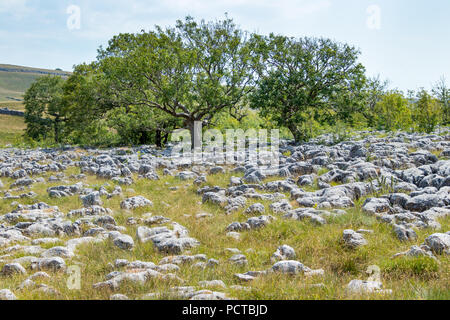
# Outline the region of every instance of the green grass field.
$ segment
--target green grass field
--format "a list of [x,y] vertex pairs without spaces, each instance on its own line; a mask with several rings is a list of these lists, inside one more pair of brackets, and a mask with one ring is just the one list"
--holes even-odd
[[[37,78],[49,73],[55,73],[59,74],[64,77],[68,75],[67,72],[52,70],[34,68],[19,66],[0,64],[0,102],[13,102],[17,100],[17,99],[22,100],[25,92],[30,86]],[[5,69],[10,70],[5,72]]]
[[0,115],[0,148],[10,144],[21,143],[23,134],[26,127],[24,120],[24,118],[15,116],[4,115]]
[[[410,258],[390,259],[394,254],[408,249],[414,244],[420,245],[432,230],[419,230],[417,241],[404,243],[398,240],[392,232],[392,228],[361,212],[362,199],[344,215],[329,220],[326,225],[318,226],[305,221],[286,220],[269,211],[265,213],[275,215],[277,220],[264,228],[242,233],[240,241],[228,238],[224,228],[233,221],[245,221],[249,216],[243,213],[244,209],[227,216],[219,206],[201,203],[201,197],[196,194],[196,186],[173,177],[160,175],[162,180],[152,181],[134,178],[136,183],[124,189],[124,196],[103,200],[103,207],[111,208],[118,225],[127,226],[127,233],[135,239],[135,247],[130,251],[121,250],[108,241],[102,243],[81,245],[75,258],[66,260],[67,265],[78,265],[81,269],[81,290],[71,290],[67,288],[68,274],[61,273],[43,282],[60,292],[56,297],[41,292],[24,289],[15,291],[19,299],[108,299],[112,293],[120,293],[134,299],[141,299],[146,293],[157,293],[166,299],[175,298],[167,294],[169,288],[176,286],[198,286],[198,281],[219,279],[225,282],[227,289],[218,288],[217,291],[226,292],[228,296],[240,299],[361,299],[450,299],[450,256],[438,256],[439,261],[422,258]],[[127,225],[127,218],[132,216],[138,218],[149,212],[170,218],[188,228],[191,236],[199,240],[201,245],[185,254],[204,254],[221,262],[216,268],[197,269],[188,264],[181,267],[177,274],[185,282],[155,280],[139,286],[129,283],[124,284],[119,291],[93,289],[92,284],[105,280],[105,275],[114,270],[108,265],[116,259],[140,260],[157,263],[165,256],[157,251],[151,243],[140,244],[136,237],[136,227]],[[274,274],[262,277],[249,283],[241,283],[232,275],[252,270],[265,270],[273,266],[269,258],[281,244],[290,245],[295,249],[298,261],[311,268],[325,270],[325,276],[311,277]],[[392,294],[349,294],[344,288],[353,279],[368,279],[367,268],[375,264],[381,268],[381,279],[386,289],[393,289]],[[38,198],[24,200],[24,205],[43,201],[51,205],[56,205],[64,212],[82,207],[82,203],[77,196],[59,199],[49,198],[46,192],[46,188],[60,183],[47,184],[34,184],[30,189],[38,194]],[[369,244],[357,250],[351,250],[344,247],[341,241],[343,230],[349,228],[356,230],[360,228],[372,229],[375,233],[366,235]],[[124,197],[141,195],[153,201],[154,207],[146,209],[142,208],[132,212],[120,209],[120,202]],[[232,266],[227,260],[232,256],[226,252],[225,248],[237,248],[246,255],[249,262],[247,267]],[[0,279],[0,287],[16,289],[27,276],[21,275],[10,278]],[[226,187],[231,174],[208,176],[208,185]],[[92,186],[100,186],[108,181],[90,175],[85,182]],[[0,212],[7,213],[13,209],[12,200],[0,202]],[[442,230],[450,230],[450,218],[440,219]],[[210,218],[198,219],[194,216],[202,211],[213,214]],[[65,176],[78,173],[80,168],[69,168]],[[241,285],[249,288],[245,290],[232,289],[231,285]],[[2,179],[5,185],[12,183],[12,179]],[[25,254],[12,252],[13,257],[19,257]],[[180,187],[175,191],[168,191],[173,186]],[[108,180],[110,190],[115,186]],[[259,201],[268,208],[268,202]],[[294,202],[290,202],[295,207],[299,206]]]

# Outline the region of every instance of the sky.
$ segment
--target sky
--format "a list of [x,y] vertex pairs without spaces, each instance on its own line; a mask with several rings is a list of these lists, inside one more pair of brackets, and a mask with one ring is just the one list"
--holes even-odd
[[160,1],[122,0],[0,0],[0,63],[52,69],[60,68],[71,72],[74,65],[95,60],[100,45],[105,46],[111,37],[120,33],[154,29],[154,25],[173,26],[176,20],[190,15],[197,19],[214,20],[223,19],[226,13],[244,30],[265,34],[274,33],[297,37],[310,36],[325,37],[356,46],[361,52],[360,60],[370,76],[380,75],[384,79],[388,79],[392,88],[404,90],[422,87],[429,89],[443,75],[450,83],[450,1],[446,0],[239,0],[166,0]]

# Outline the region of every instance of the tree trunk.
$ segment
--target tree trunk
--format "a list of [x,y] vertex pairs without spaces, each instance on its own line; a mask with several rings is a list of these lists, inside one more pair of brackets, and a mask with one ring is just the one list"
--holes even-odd
[[296,143],[297,142],[303,142],[304,140],[304,136],[300,130],[299,130],[295,124],[290,124],[289,123],[288,128],[294,137]]
[[163,140],[163,143],[165,146],[168,142],[169,137],[169,133],[165,133]]
[[202,143],[202,125],[200,121],[196,121],[196,120],[191,119],[187,121],[187,126],[190,132],[191,140],[191,150],[192,150],[196,149],[201,151]]
[[162,147],[162,143],[161,130],[157,129],[155,135],[155,142],[157,147],[160,148]]

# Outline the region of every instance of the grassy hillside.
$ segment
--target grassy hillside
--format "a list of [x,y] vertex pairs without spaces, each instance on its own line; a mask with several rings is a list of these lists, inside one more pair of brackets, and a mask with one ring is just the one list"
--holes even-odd
[[0,148],[10,144],[21,142],[22,136],[26,127],[24,120],[24,118],[15,116],[4,115],[0,115]]
[[[0,64],[0,102],[16,102],[22,100],[24,93],[37,78],[48,74],[59,75],[66,77],[71,73],[62,71],[34,68],[19,66]],[[4,103],[1,107],[5,107]]]

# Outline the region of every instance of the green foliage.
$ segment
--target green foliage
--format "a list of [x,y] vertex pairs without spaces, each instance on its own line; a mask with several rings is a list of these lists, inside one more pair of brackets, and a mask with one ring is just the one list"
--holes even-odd
[[25,107],[25,121],[27,125],[26,134],[33,139],[41,139],[52,138],[57,143],[61,142],[61,135],[64,128],[64,123],[66,120],[66,111],[65,104],[63,100],[63,88],[64,80],[58,76],[45,76],[36,80],[26,92],[24,97]]
[[432,90],[433,93],[436,98],[440,103],[442,107],[443,119],[443,123],[445,124],[449,124],[450,122],[450,89],[447,85],[446,83],[446,79],[442,76],[441,78],[434,86]]
[[[348,139],[353,129],[375,128],[390,131],[402,129],[432,132],[439,123],[449,123],[450,92],[443,77],[433,88],[433,97],[423,90],[418,93],[408,92],[407,97],[398,90],[387,91],[388,83],[378,77],[366,78],[364,68],[358,61],[359,51],[352,46],[322,38],[291,38],[279,35],[260,36],[243,31],[229,18],[216,22],[195,21],[191,16],[182,21],[177,21],[175,27],[162,28],[157,26],[151,31],[120,34],[111,39],[106,48],[100,47],[96,61],[90,64],[79,64],[66,82],[58,77],[49,76],[38,79],[28,91],[26,97],[26,112],[27,136],[44,144],[61,143],[108,146],[119,145],[155,144],[160,147],[167,143],[173,130],[188,127],[193,133],[195,121],[202,121],[204,128],[213,127],[223,132],[227,129],[280,129],[280,138],[304,141],[324,133],[330,133],[335,143]],[[5,136],[4,141],[13,141],[16,137]],[[69,74],[61,72],[64,77]]]
[[255,51],[249,43],[246,33],[239,29],[230,19],[214,22],[196,22],[190,16],[183,21],[177,21],[176,27],[164,29],[157,26],[154,31],[131,34],[121,34],[113,38],[106,49],[100,48],[96,66],[106,83],[106,94],[113,97],[115,102],[121,107],[130,105],[141,106],[160,112],[168,119],[182,120],[192,131],[194,121],[202,121],[207,125],[220,111],[238,107],[241,103],[243,98],[252,88],[254,77],[251,67],[257,62]]
[[364,116],[367,120],[367,125],[370,127],[375,127],[376,123],[377,114],[375,109],[377,104],[381,101],[386,93],[389,82],[386,80],[382,81],[379,75],[376,77],[368,78],[366,83],[365,92],[365,108],[363,112]]
[[410,129],[412,124],[411,111],[408,100],[404,96],[402,92],[396,90],[392,90],[387,92],[375,106],[374,110],[375,114],[376,124],[378,129],[383,129],[389,131],[401,129],[407,130]]
[[149,109],[143,106],[127,106],[129,107],[114,108],[106,114],[106,122],[110,128],[114,129],[117,134],[120,145],[127,145],[150,144],[156,143],[159,147],[163,141],[167,143],[167,140],[171,129],[175,126],[176,121],[172,118],[172,124],[165,115],[157,111]]
[[440,104],[438,100],[432,97],[426,90],[422,89],[417,94],[417,101],[414,107],[414,118],[417,130],[422,132],[431,133],[435,128],[442,120],[442,109]]
[[415,275],[423,277],[431,277],[436,274],[439,270],[439,266],[437,261],[430,257],[401,257],[396,259],[385,262],[381,267],[384,274],[392,276],[408,276]]
[[262,73],[262,77],[257,85],[257,89],[251,97],[251,108],[259,109],[263,116],[270,114],[275,122],[280,126],[288,127],[296,141],[303,141],[311,137],[314,123],[312,119],[320,124],[336,120],[336,118],[348,119],[353,111],[361,108],[361,90],[364,84],[364,67],[356,61],[359,53],[355,48],[327,39],[305,38],[297,39],[272,35],[268,37],[259,36],[258,47],[266,62]]

